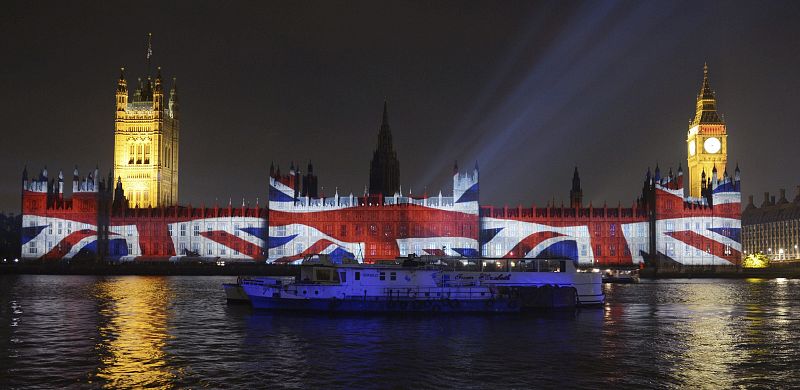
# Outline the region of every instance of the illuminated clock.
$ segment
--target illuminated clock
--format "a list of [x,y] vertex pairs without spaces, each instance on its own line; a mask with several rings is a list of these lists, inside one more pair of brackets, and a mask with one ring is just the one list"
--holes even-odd
[[694,156],[696,152],[696,147],[695,142],[693,139],[689,144],[689,152],[690,156]]
[[720,151],[721,147],[721,143],[719,139],[714,137],[713,137],[706,139],[704,142],[704,150],[708,153],[716,153]]

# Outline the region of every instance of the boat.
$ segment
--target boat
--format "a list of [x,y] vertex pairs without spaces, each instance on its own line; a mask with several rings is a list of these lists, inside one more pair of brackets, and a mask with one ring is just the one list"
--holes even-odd
[[282,276],[278,277],[256,277],[258,278],[250,277],[238,277],[236,283],[223,283],[222,285],[225,292],[227,304],[249,304],[250,300],[242,286],[242,282],[245,280],[251,281],[258,280],[266,284],[285,283],[294,281],[294,277],[286,276]]
[[304,259],[300,266],[300,276],[291,282],[272,278],[242,279],[241,286],[254,309],[341,312],[517,312],[534,309],[560,309],[603,304],[606,299],[602,291],[601,274],[578,271],[572,261],[555,259],[486,259],[440,258],[435,261],[411,257],[395,263],[365,264],[345,260],[340,264],[333,263],[327,256],[315,256]]
[[602,274],[602,279],[603,283],[639,283],[639,273],[638,269],[617,269],[613,270],[609,269]]
[[242,278],[238,277],[236,283],[223,283],[223,288],[225,292],[226,298],[227,303],[234,304],[249,304],[249,299],[242,287]]

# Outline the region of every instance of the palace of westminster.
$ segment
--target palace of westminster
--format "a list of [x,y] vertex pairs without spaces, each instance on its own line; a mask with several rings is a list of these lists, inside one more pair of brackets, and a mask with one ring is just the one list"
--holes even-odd
[[[364,196],[317,198],[317,179],[310,164],[305,176],[293,165],[286,174],[270,168],[269,207],[253,210],[188,209],[179,205],[178,188],[179,173],[180,113],[177,84],[173,78],[168,90],[159,66],[151,76],[149,46],[147,58],[148,75],[130,84],[123,68],[117,81],[114,129],[114,166],[106,181],[95,172],[83,179],[74,171],[72,200],[63,197],[63,175],[48,179],[46,170],[29,180],[27,172],[23,173],[23,258],[67,258],[88,250],[113,255],[115,240],[127,256],[239,255],[275,261],[314,252],[345,253],[369,261],[384,255],[429,254],[503,256],[524,250],[526,256],[565,256],[582,263],[601,264],[629,263],[657,253],[682,264],[738,264],[742,256],[760,251],[778,260],[798,258],[800,239],[800,190],[791,201],[782,189],[778,199],[765,193],[763,202],[756,206],[751,195],[740,215],[739,169],[730,177],[726,169],[728,135],[725,121],[717,112],[717,98],[710,86],[707,66],[696,102],[696,112],[686,134],[688,196],[684,195],[683,170],[679,167],[676,173],[648,172],[641,197],[629,208],[585,205],[576,167],[568,206],[524,209],[481,206],[478,201],[478,168],[465,174],[454,168],[453,196],[417,200],[400,192],[400,163],[393,145],[386,104],[378,134],[378,143],[369,166],[369,188]],[[405,205],[421,209],[420,216],[398,221],[384,212]],[[355,218],[343,213],[320,225],[312,215],[327,210],[339,212],[346,207],[364,214]],[[417,232],[419,222],[433,218],[446,211],[439,227],[433,222],[430,232]],[[550,232],[531,231],[504,238],[500,231],[522,231],[532,226],[551,225]],[[372,229],[383,230],[382,235],[395,237],[389,242],[370,239]],[[359,234],[361,220],[376,221]],[[180,241],[183,236],[198,237],[193,243]],[[678,213],[672,197],[684,205]],[[136,226],[139,231],[132,236],[128,226]],[[291,235],[286,228],[303,226]],[[543,239],[531,244],[531,237],[539,235]],[[565,225],[574,225],[568,230],[558,230]],[[372,210],[373,203],[385,208]],[[230,223],[218,222],[229,217]]]

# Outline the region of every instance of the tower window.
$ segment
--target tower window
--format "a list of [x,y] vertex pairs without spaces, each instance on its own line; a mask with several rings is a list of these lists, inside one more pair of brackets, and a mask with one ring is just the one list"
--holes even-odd
[[140,164],[142,163],[143,147],[141,144],[137,146],[137,153],[136,160],[136,164]]
[[149,144],[145,144],[144,147],[144,164],[149,164],[150,162],[150,146]]

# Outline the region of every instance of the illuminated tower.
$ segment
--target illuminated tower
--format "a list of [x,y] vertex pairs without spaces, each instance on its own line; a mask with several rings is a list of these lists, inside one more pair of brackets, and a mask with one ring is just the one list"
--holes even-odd
[[717,168],[724,171],[727,161],[727,133],[724,121],[717,112],[715,95],[709,84],[708,68],[705,64],[703,82],[697,99],[695,116],[689,126],[687,137],[689,180],[690,196],[697,198],[701,197],[702,175],[712,173]]
[[152,54],[150,36],[148,36],[147,61],[147,77],[138,80],[132,101],[129,99],[128,88],[123,67],[118,82],[116,97],[114,167],[114,176],[120,179],[124,193],[130,207],[147,207],[168,206],[177,204],[178,194],[179,113],[177,87],[174,78],[170,92],[168,103],[164,103],[164,88],[160,66],[154,79],[150,75],[150,58]]
[[391,129],[388,122],[388,113],[387,104],[385,100],[384,105],[382,121],[378,135],[378,143],[373,155],[370,166],[369,189],[369,194],[382,194],[385,196],[392,196],[399,191],[399,163],[396,152],[393,148]]

